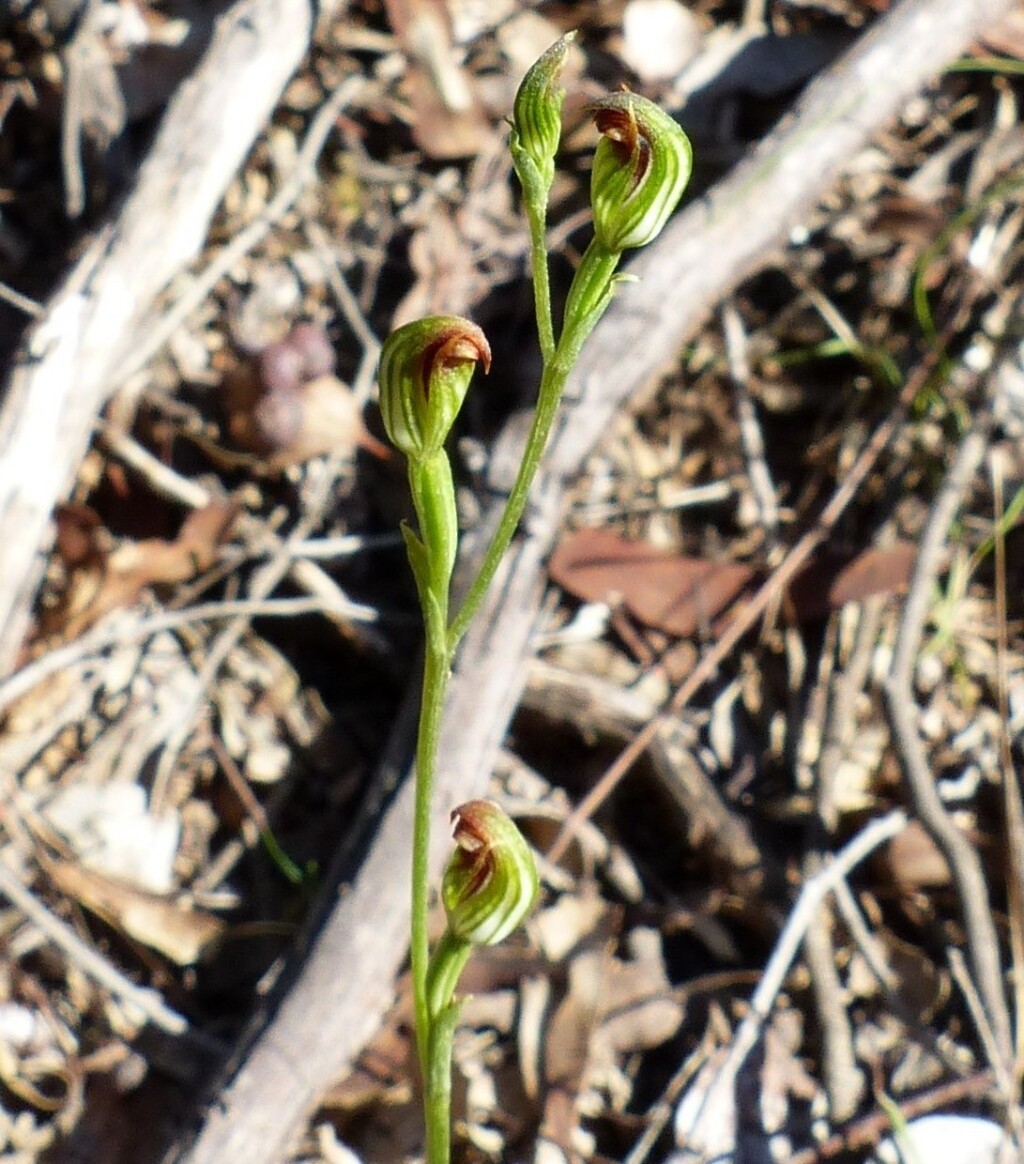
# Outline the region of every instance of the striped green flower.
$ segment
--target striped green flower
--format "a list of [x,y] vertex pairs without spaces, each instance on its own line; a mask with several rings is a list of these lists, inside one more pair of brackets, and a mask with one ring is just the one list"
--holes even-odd
[[591,199],[596,239],[607,251],[615,253],[649,244],[661,231],[683,194],[692,170],[692,149],[688,138],[676,121],[652,102],[636,94],[626,91],[610,95],[590,108],[601,137],[596,150],[591,179]]
[[488,800],[473,800],[453,811],[452,820],[456,849],[449,861],[442,880],[442,899],[447,914],[449,932],[459,941],[479,945],[498,944],[525,919],[537,896],[539,880],[532,852],[516,825],[498,805]]
[[484,333],[476,324],[457,316],[432,316],[409,323],[392,332],[383,345],[378,368],[380,407],[385,429],[391,442],[412,460],[421,460],[441,451],[464,400],[476,363],[482,363],[485,372],[489,370],[491,359],[490,347]]

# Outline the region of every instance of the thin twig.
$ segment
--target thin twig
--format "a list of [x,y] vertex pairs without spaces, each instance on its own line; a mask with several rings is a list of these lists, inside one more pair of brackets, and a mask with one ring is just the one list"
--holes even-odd
[[305,222],[305,231],[315,250],[329,284],[350,328],[363,347],[363,357],[352,389],[357,400],[362,406],[367,402],[381,345],[380,341],[368,323],[363,312],[344,275],[328,234],[318,223]]
[[44,313],[44,308],[35,300],[11,287],[6,283],[0,280],[0,299],[34,319],[41,318]]
[[849,660],[831,684],[817,772],[816,796],[818,816],[825,828],[832,832],[838,823],[839,809],[836,800],[836,783],[838,771],[857,729],[857,704],[869,678],[886,598],[877,596],[869,598],[859,605],[854,643]]
[[1000,1058],[991,1065],[1001,1079],[1008,1084],[1011,1073],[1012,1044],[1010,1020],[1003,988],[998,936],[993,922],[984,872],[976,851],[955,823],[942,802],[918,730],[918,709],[913,690],[914,669],[931,603],[934,580],[942,564],[948,528],[985,453],[990,420],[987,413],[978,417],[963,441],[927,520],[903,612],[890,666],[883,688],[895,746],[901,759],[914,811],[947,861],[961,905],[973,972]]
[[764,439],[749,385],[750,373],[745,330],[739,314],[733,303],[728,302],[722,308],[722,322],[738,425],[747,465],[748,476],[757,507],[759,520],[765,534],[770,560],[774,560],[774,555],[779,546],[779,512],[775,488],[765,455]]
[[[871,822],[838,852],[832,862],[812,879],[805,882],[750,1002],[747,1013],[734,1035],[728,1053],[706,1093],[700,1111],[716,1112],[722,1110],[717,1100],[722,1091],[732,1088],[739,1071],[756,1042],[799,949],[825,898],[854,868],[877,848],[900,833],[908,821],[903,810],[894,810],[885,816]],[[691,1129],[691,1139],[700,1125],[699,1113]]]
[[[893,1130],[890,1113],[883,1111],[876,1111],[849,1124],[819,1146],[795,1153],[790,1159],[790,1164],[816,1164],[876,1144],[883,1135]],[[909,1120],[931,1112],[951,1108],[967,1099],[983,1099],[990,1094],[993,1080],[992,1070],[984,1070],[967,1077],[943,1083],[925,1092],[901,1101],[897,1106],[904,1119]]]
[[1010,711],[1007,686],[1008,653],[1006,548],[1004,522],[1004,497],[1002,459],[993,451],[990,461],[994,513],[993,518],[994,586],[997,640],[996,645],[996,689],[1000,728],[999,737],[1001,780],[1004,794],[1006,869],[1010,943],[1014,971],[1012,975],[1015,1007],[1015,1077],[1019,1078],[1024,1058],[1024,809],[1018,777],[1014,764],[1010,730]]
[[[962,951],[955,947],[948,947],[946,953],[952,979],[958,986],[973,1022],[986,1057],[990,1064],[998,1065],[1001,1054],[987,1011],[969,971]],[[1001,1078],[998,1066],[992,1067],[1001,1089],[1005,1093],[1009,1080]]]
[[189,1023],[184,1017],[166,1005],[157,991],[139,986],[127,978],[99,953],[80,939],[69,926],[51,913],[21,882],[7,863],[0,858],[0,894],[8,898],[43,934],[66,954],[70,962],[114,995],[140,1012],[156,1026],[174,1036],[181,1036],[189,1032]]
[[0,684],[0,713],[52,675],[87,661],[108,648],[143,641],[163,632],[176,630],[195,623],[242,616],[250,619],[260,617],[295,617],[315,613],[323,613],[324,603],[322,599],[296,598],[258,600],[252,599],[219,601],[201,604],[178,611],[168,611],[140,618],[133,623],[127,623],[120,618],[107,620],[72,643],[48,651],[23,667]]
[[[808,927],[804,940],[804,950],[810,972],[815,1008],[822,1034],[822,1073],[829,1105],[830,1117],[836,1121],[845,1121],[855,1113],[864,1094],[865,1080],[857,1062],[854,1046],[852,1023],[845,1001],[836,958],[833,911],[829,902],[823,902],[816,911],[814,923]],[[810,869],[820,856],[810,853],[804,864],[805,871]]]

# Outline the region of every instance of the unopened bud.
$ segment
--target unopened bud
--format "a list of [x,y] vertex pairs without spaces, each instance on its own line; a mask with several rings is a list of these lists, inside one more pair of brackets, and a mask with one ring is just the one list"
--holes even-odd
[[513,113],[513,129],[510,146],[516,166],[524,183],[528,177],[523,170],[531,167],[545,195],[553,182],[556,155],[560,140],[562,127],[561,114],[565,91],[556,85],[575,33],[571,31],[546,50],[527,72],[517,92]]

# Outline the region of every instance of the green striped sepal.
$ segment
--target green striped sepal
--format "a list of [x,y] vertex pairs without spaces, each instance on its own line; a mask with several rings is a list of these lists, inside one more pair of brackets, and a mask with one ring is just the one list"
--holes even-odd
[[441,451],[464,400],[476,363],[481,363],[486,373],[490,369],[491,353],[486,336],[476,324],[458,316],[432,316],[409,323],[393,331],[383,344],[378,369],[380,408],[385,429],[391,442],[412,460],[421,460]]
[[515,824],[501,808],[491,800],[472,800],[453,811],[451,817],[456,848],[446,867],[442,882],[442,899],[447,914],[449,932],[458,940],[475,945],[494,945],[503,940],[526,918],[537,896],[539,882],[536,864],[530,848]]
[[539,193],[546,197],[553,180],[556,156],[561,136],[562,125],[561,114],[565,91],[556,85],[575,33],[571,31],[549,47],[529,69],[521,82],[514,102],[510,148],[516,168],[524,187],[535,182]]
[[596,240],[612,254],[648,244],[659,234],[681,198],[692,172],[692,150],[688,137],[674,119],[649,100],[627,91],[609,95],[589,109],[602,136],[596,149],[591,180],[591,200]]

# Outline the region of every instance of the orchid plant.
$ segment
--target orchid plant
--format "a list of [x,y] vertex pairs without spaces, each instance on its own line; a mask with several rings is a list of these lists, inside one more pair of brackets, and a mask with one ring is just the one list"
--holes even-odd
[[568,378],[584,342],[608,306],[621,276],[617,272],[623,252],[654,240],[676,207],[691,175],[692,155],[689,140],[674,120],[650,101],[627,90],[610,95],[589,108],[600,135],[592,167],[591,195],[594,235],[577,268],[557,332],[552,315],[546,239],[547,207],[561,135],[564,92],[557,84],[574,35],[568,34],[548,49],[525,75],[514,104],[510,148],[528,220],[536,318],[543,365],[535,413],[516,480],[478,572],[457,611],[450,610],[450,585],[458,548],[458,527],[452,470],[445,446],[478,364],[488,372],[492,353],[483,331],[466,318],[436,315],[399,327],[383,344],[378,374],[382,417],[389,439],[407,457],[408,477],[418,528],[401,527],[422,610],[426,644],[417,750],[412,876],[411,963],[417,1045],[423,1081],[428,1164],[449,1164],[452,1040],[458,1013],[457,981],[474,946],[498,944],[525,919],[538,893],[538,875],[532,852],[516,826],[494,802],[474,800],[451,812],[456,848],[444,873],[441,894],[448,920],[446,932],[431,953],[426,926],[430,896],[428,859],[438,741],[449,676],[457,648],[489,587],[519,523]]

